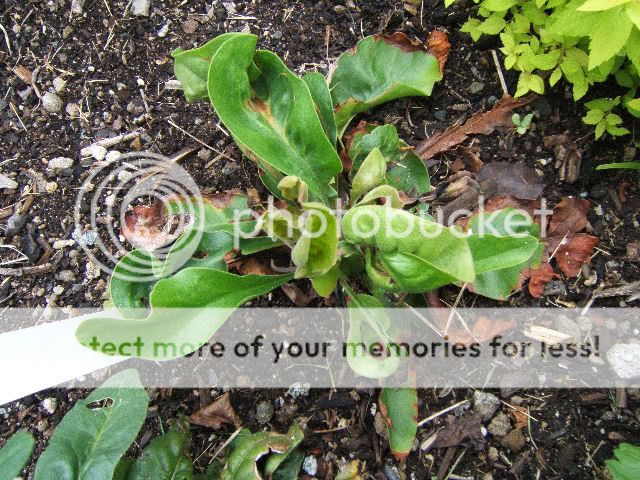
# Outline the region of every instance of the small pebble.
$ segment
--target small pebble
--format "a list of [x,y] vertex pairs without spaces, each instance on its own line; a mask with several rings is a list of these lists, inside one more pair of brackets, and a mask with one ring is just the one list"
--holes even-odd
[[18,183],[14,180],[4,175],[0,174],[0,189],[14,189],[18,187]]
[[265,401],[261,401],[256,408],[256,419],[260,424],[264,424],[270,421],[274,414],[274,408],[271,402]]
[[488,427],[488,431],[491,435],[496,436],[504,436],[510,431],[511,425],[509,418],[505,413],[499,412],[492,420]]
[[61,295],[64,291],[65,290],[63,286],[58,285],[53,288],[53,293],[58,296],[59,295]]
[[501,444],[513,452],[517,452],[523,449],[526,444],[526,440],[521,430],[519,429],[513,429],[502,439]]
[[112,195],[107,196],[105,200],[105,205],[108,207],[112,207],[115,203],[117,199],[115,194],[110,194]]
[[52,82],[54,88],[57,93],[61,93],[64,91],[67,82],[61,77],[55,77]]
[[90,148],[91,155],[95,160],[100,161],[104,159],[107,153],[107,152],[106,148],[102,146],[97,144],[93,144]]
[[48,161],[47,167],[47,171],[50,173],[64,175],[70,175],[74,160],[70,158],[66,157],[56,157]]
[[46,111],[52,113],[59,112],[63,107],[63,102],[61,98],[57,95],[50,92],[45,92],[41,98],[43,107]]
[[304,384],[297,382],[289,387],[287,394],[291,396],[291,397],[295,399],[299,397],[303,397],[308,395],[310,388],[310,384],[306,383]]
[[71,117],[78,117],[80,114],[80,110],[79,106],[75,103],[68,103],[65,108],[65,113]]
[[337,5],[333,7],[333,11],[337,14],[344,14],[347,10],[347,8],[345,6],[341,5]]
[[54,414],[57,408],[57,400],[54,398],[45,398],[41,403],[42,408],[49,414]]
[[107,153],[105,157],[105,160],[110,163],[115,161],[119,159],[122,155],[122,153],[116,150],[112,150]]
[[144,16],[149,17],[150,6],[151,0],[133,0],[131,6],[131,13],[135,16]]
[[317,459],[313,456],[310,455],[305,458],[302,467],[305,472],[312,477],[316,475],[317,471],[318,464]]
[[477,81],[473,81],[468,88],[469,93],[473,94],[474,95],[480,93],[484,90],[485,86],[486,85],[482,82]]
[[61,281],[66,283],[70,283],[75,281],[75,274],[73,271],[69,270],[62,270],[57,274],[57,278]]
[[49,193],[53,193],[57,191],[58,187],[58,186],[57,182],[53,181],[51,181],[46,183],[46,191]]
[[117,177],[118,181],[122,183],[126,183],[131,180],[132,177],[133,179],[133,173],[127,170],[120,170],[118,173]]

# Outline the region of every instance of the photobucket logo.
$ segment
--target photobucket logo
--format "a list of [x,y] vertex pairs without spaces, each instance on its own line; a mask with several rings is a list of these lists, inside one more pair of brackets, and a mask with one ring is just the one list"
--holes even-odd
[[[75,228],[73,237],[92,262],[105,272],[127,281],[138,282],[148,282],[173,273],[185,264],[197,250],[202,236],[201,228],[193,223],[204,218],[204,206],[198,186],[186,170],[167,157],[151,152],[133,152],[123,154],[110,161],[94,165],[82,186],[76,200],[74,211]],[[144,250],[146,254],[132,256],[130,261],[121,263],[118,269],[114,270],[122,256],[133,249]],[[177,213],[174,208],[176,199],[186,199]],[[123,231],[128,232],[125,243]],[[115,228],[119,223],[119,234]]]

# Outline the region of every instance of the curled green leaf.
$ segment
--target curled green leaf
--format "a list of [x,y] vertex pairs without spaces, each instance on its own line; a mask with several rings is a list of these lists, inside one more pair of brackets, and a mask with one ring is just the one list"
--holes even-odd
[[20,476],[22,470],[28,462],[35,445],[35,439],[29,432],[20,431],[9,438],[5,444],[0,450],[0,480],[13,480]]
[[303,207],[307,215],[304,221],[304,225],[299,238],[291,253],[291,259],[297,268],[295,278],[307,277],[312,278],[326,273],[337,263],[338,233],[337,219],[330,209],[319,203],[304,203]]
[[379,185],[384,179],[386,171],[386,162],[381,152],[378,148],[374,148],[365,159],[355,175],[352,182],[351,198],[356,199],[365,193]]

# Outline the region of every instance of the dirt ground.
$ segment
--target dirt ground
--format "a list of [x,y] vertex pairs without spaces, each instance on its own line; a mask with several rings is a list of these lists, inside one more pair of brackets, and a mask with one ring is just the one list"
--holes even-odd
[[[457,28],[468,17],[471,1],[445,11],[440,1],[425,0],[414,15],[401,1],[285,1],[185,2],[152,0],[150,17],[132,17],[127,1],[85,0],[82,13],[72,15],[68,0],[29,1],[5,0],[0,18],[9,46],[0,35],[0,172],[16,181],[19,187],[0,192],[0,214],[5,231],[0,252],[2,267],[25,267],[50,263],[52,267],[17,276],[0,275],[0,304],[5,307],[101,306],[105,299],[108,276],[89,263],[73,239],[75,198],[92,164],[80,161],[80,149],[99,139],[139,130],[141,136],[112,147],[120,151],[151,150],[169,156],[191,146],[194,154],[180,161],[204,192],[253,187],[263,194],[254,165],[240,154],[207,103],[189,105],[174,87],[170,52],[177,47],[192,48],[227,30],[257,33],[260,47],[276,51],[296,73],[317,70],[326,73],[331,62],[365,35],[399,30],[423,40],[434,27],[447,31],[452,47],[443,80],[430,98],[395,101],[365,116],[369,121],[394,123],[405,140],[413,144],[495,102],[503,94],[490,50],[498,46],[486,39],[475,45]],[[368,477],[380,480],[442,478],[463,452],[450,478],[605,479],[604,463],[620,440],[640,444],[640,392],[628,391],[626,408],[617,407],[614,391],[558,390],[493,391],[503,402],[500,409],[509,415],[514,405],[528,407],[532,418],[524,432],[525,445],[514,450],[489,434],[481,445],[468,444],[424,453],[418,446],[446,424],[444,415],[419,430],[417,447],[405,464],[394,462],[371,409],[377,398],[374,391],[313,391],[296,400],[277,390],[233,390],[232,402],[243,423],[254,431],[265,426],[256,422],[256,404],[267,400],[279,408],[267,425],[281,432],[303,418],[308,426],[302,450],[320,460],[317,478],[334,478],[337,459],[359,459]],[[524,109],[535,114],[532,128],[523,136],[508,132],[475,139],[483,162],[524,160],[538,171],[546,185],[545,196],[552,203],[569,194],[588,199],[594,204],[588,219],[600,243],[589,268],[577,279],[558,279],[539,300],[522,290],[509,298],[511,306],[585,306],[596,287],[640,280],[639,255],[628,252],[628,244],[638,240],[640,213],[638,174],[595,172],[595,165],[636,156],[634,138],[594,142],[591,128],[579,122],[584,110],[559,86]],[[38,437],[36,454],[44,448],[53,428],[83,391],[49,390],[0,407],[0,444],[15,431],[27,428]],[[152,411],[137,442],[141,449],[159,429],[158,422],[198,409],[201,391],[151,391]],[[555,151],[544,146],[544,137],[565,132],[584,152],[577,182],[560,182]],[[420,419],[474,395],[472,390],[420,391]],[[220,445],[233,430],[216,432],[194,426],[194,453],[197,457],[213,442]],[[442,162],[430,168],[433,184],[449,176],[454,155],[445,154]],[[57,156],[75,160],[67,171],[52,172],[47,163]],[[284,293],[276,292],[272,298],[259,300],[260,305],[294,306]],[[596,299],[595,306],[640,306],[639,300],[628,303],[622,298]],[[466,291],[459,306],[493,305]],[[55,91],[60,104],[44,107],[37,92]],[[58,399],[55,413],[46,413],[40,402],[46,398]],[[441,298],[453,303],[459,290],[451,287],[440,292]],[[516,75],[504,72],[510,93],[515,92]],[[204,466],[216,446],[199,457]]]

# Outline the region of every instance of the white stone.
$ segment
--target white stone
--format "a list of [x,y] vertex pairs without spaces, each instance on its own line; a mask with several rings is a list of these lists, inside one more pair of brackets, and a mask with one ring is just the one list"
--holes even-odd
[[56,295],[61,295],[64,291],[64,287],[58,285],[53,288],[53,293]]
[[0,189],[14,189],[18,187],[18,183],[14,180],[4,175],[0,174]]
[[46,187],[46,191],[49,193],[53,193],[57,191],[58,186],[57,182],[53,181],[49,182],[47,182]]
[[111,163],[117,160],[122,156],[121,152],[120,152],[116,150],[112,150],[107,153],[105,158],[107,162]]
[[134,16],[149,16],[150,6],[150,0],[132,0],[131,11]]
[[91,261],[87,263],[86,268],[86,275],[89,280],[92,280],[100,277],[102,272],[99,266],[94,263]]
[[316,475],[317,471],[318,464],[317,460],[314,456],[310,455],[305,458],[302,467],[305,472],[312,477]]
[[70,283],[75,281],[75,273],[71,270],[64,270],[60,272],[59,272],[57,276],[57,278],[61,281],[66,283]]
[[63,107],[63,102],[61,98],[57,95],[50,92],[45,92],[41,98],[44,109],[48,112],[53,112],[51,113],[59,112]]
[[125,183],[129,182],[133,177],[133,173],[127,170],[120,170],[117,176],[118,181],[124,184]]
[[628,379],[640,377],[640,344],[617,344],[608,350],[606,356],[611,368],[619,378]]
[[74,160],[70,158],[66,157],[56,157],[48,161],[47,170],[54,172],[59,172],[73,167]]
[[116,200],[116,195],[112,194],[108,196],[107,196],[105,200],[105,204],[107,207],[111,207],[115,204]]
[[57,408],[57,400],[54,398],[45,398],[41,403],[42,408],[49,414],[54,414]]
[[56,92],[61,94],[64,90],[67,82],[61,77],[55,77],[53,80],[53,86]]
[[99,161],[103,160],[106,156],[107,152],[106,148],[102,146],[97,144],[93,144],[90,148],[91,155],[94,159]]

